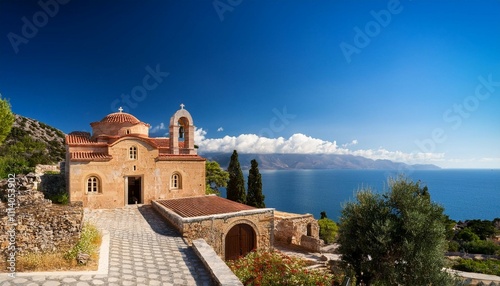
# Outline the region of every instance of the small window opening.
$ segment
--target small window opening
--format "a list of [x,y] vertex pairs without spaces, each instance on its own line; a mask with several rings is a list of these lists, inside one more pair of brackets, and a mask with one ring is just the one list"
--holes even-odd
[[130,146],[129,153],[129,158],[133,160],[136,160],[137,158],[137,147],[133,146],[131,148]]

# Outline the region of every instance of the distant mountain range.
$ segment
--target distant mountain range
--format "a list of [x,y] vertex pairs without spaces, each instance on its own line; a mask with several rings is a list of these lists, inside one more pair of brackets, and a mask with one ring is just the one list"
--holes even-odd
[[[392,170],[436,170],[441,168],[431,164],[419,164],[411,165],[399,162],[395,162],[388,160],[374,160],[359,156],[330,154],[238,154],[240,164],[242,169],[250,169],[250,160],[256,159],[259,164],[259,169],[272,169],[276,170],[297,169],[353,169]],[[225,169],[228,167],[231,155],[230,153],[202,153],[200,155],[210,160],[216,161]]]
[[[409,165],[404,163],[387,160],[374,160],[359,156],[330,154],[239,154],[239,155],[239,161],[242,169],[250,169],[250,160],[255,159],[258,161],[260,169],[272,169],[276,170],[297,169],[359,169],[388,170],[433,170],[440,169],[437,165],[423,164]],[[64,133],[57,129],[36,120],[24,117],[19,115],[15,115],[15,120],[10,134],[0,149],[0,156],[3,150],[13,144],[25,142],[28,136],[34,141],[43,143],[46,149],[45,152],[47,163],[56,163],[65,159]],[[231,155],[230,153],[204,153],[200,152],[200,155],[210,160],[216,161],[224,168],[228,167]],[[32,154],[24,154],[28,157]]]

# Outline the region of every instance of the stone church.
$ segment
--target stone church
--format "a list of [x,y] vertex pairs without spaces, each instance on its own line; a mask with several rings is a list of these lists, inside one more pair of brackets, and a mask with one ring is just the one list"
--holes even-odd
[[319,227],[312,215],[276,214],[274,208],[256,208],[235,202],[216,196],[205,196],[205,159],[198,155],[194,143],[194,128],[192,116],[181,103],[180,109],[175,112],[169,122],[169,138],[149,138],[150,125],[125,112],[120,108],[119,112],[109,114],[99,121],[91,123],[92,133],[76,131],[66,135],[66,159],[65,170],[69,195],[71,202],[81,201],[86,208],[120,208],[130,205],[151,205],[166,220],[177,229],[190,244],[194,239],[203,238],[222,259],[234,259],[256,249],[267,249],[272,248],[274,240],[297,245],[319,251]]
[[181,108],[170,118],[168,138],[149,138],[149,131],[150,125],[142,122],[132,115],[124,112],[120,107],[119,112],[109,114],[99,121],[91,123],[92,133],[86,132],[73,132],[66,136],[66,166],[67,184],[70,197],[70,201],[82,201],[85,207],[96,208],[112,208],[123,207],[129,204],[150,204],[153,200],[197,196],[205,195],[205,159],[199,156],[194,145],[194,129],[193,120],[189,112],[181,104]]

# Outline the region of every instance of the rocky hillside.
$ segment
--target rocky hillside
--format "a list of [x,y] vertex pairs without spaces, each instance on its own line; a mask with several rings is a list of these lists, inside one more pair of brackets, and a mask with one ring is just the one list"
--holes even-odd
[[[11,133],[7,137],[0,150],[0,156],[13,156],[26,157],[27,160],[34,155],[39,156],[42,164],[48,164],[57,163],[64,160],[65,156],[65,147],[64,145],[65,135],[62,131],[36,120],[24,117],[20,115],[15,115],[15,121],[12,127]],[[42,154],[32,154],[37,152]]]

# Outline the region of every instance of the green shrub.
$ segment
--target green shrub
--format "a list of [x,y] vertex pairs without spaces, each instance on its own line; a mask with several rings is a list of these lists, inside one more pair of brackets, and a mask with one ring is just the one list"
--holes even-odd
[[69,198],[68,193],[61,193],[59,194],[53,195],[51,198],[50,196],[50,200],[54,203],[65,205],[69,203]]
[[227,264],[244,285],[276,286],[283,285],[324,285],[322,286],[332,285],[333,275],[327,273],[323,271],[306,269],[306,261],[298,258],[285,255],[277,251],[254,251],[244,257],[234,261],[228,261]]
[[338,232],[338,227],[336,223],[332,220],[325,217],[319,220],[318,219],[319,229],[320,227],[319,233],[319,237],[327,244],[332,243],[334,242]]
[[470,253],[479,254],[494,255],[495,253],[500,251],[500,246],[496,245],[494,242],[490,241],[480,240],[476,240],[478,241],[473,241],[465,243],[463,247],[466,252]]
[[101,235],[98,229],[94,225],[86,223],[84,226],[81,233],[80,238],[75,246],[68,251],[63,257],[68,260],[72,260],[76,259],[79,253],[84,253],[88,254],[92,257],[97,255],[98,249],[101,242]]
[[460,244],[456,241],[450,241],[448,245],[448,251],[451,252],[456,252],[460,251]]
[[462,271],[480,273],[494,275],[500,275],[500,260],[493,259],[483,260],[461,259],[460,258],[459,263],[452,267],[453,269]]
[[476,241],[480,240],[480,237],[476,234],[468,227],[466,227],[458,232],[455,237],[456,237],[457,240],[465,241],[467,242]]
[[486,240],[486,239],[491,237],[492,236],[496,233],[495,227],[493,221],[485,220],[476,220],[478,219],[474,220],[467,221],[467,228],[470,228],[474,233],[478,235],[481,240]]

